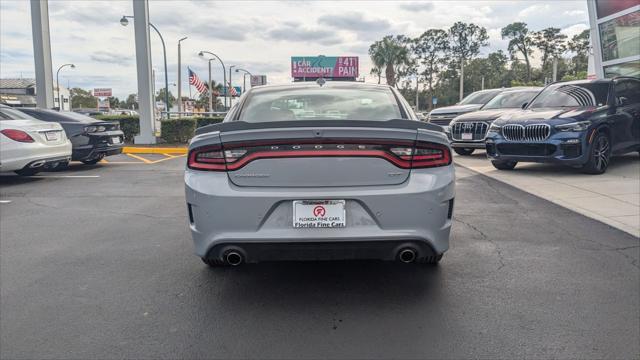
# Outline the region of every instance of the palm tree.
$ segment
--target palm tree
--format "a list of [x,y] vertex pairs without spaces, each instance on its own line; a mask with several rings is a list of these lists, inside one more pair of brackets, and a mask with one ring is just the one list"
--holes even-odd
[[391,86],[396,86],[397,78],[396,80],[397,67],[408,62],[408,51],[405,39],[403,36],[396,36],[388,35],[381,40],[376,42],[370,46],[369,53],[375,68],[382,70],[384,68],[387,84]]

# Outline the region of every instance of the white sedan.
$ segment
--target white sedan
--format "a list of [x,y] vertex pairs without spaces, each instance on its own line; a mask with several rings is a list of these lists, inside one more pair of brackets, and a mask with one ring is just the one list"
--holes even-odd
[[0,172],[13,171],[20,175],[29,176],[41,171],[63,167],[67,165],[71,158],[72,145],[60,124],[37,120],[21,112],[0,104]]

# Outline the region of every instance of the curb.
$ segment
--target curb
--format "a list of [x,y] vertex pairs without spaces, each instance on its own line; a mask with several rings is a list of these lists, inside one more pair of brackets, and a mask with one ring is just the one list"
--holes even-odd
[[122,153],[129,154],[187,154],[188,150],[186,147],[144,147],[124,146]]

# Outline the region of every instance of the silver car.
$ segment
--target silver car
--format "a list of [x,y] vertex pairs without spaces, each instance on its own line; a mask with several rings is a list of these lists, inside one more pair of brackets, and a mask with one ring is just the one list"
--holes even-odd
[[221,123],[200,128],[190,143],[185,179],[187,208],[196,253],[209,266],[238,265],[244,262],[283,260],[377,259],[437,264],[448,247],[455,191],[455,174],[448,140],[441,127],[419,121],[403,97],[393,87],[360,83],[328,82],[256,87],[247,92]]

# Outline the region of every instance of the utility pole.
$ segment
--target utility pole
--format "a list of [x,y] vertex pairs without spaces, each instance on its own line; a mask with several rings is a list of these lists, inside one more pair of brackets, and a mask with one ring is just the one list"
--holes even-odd
[[461,59],[460,76],[460,86],[459,97],[459,101],[462,101],[464,92],[464,59]]
[[419,78],[417,74],[416,75],[416,94],[415,103],[415,107],[416,113],[419,109]]
[[552,81],[555,82],[557,81],[557,73],[558,59],[559,58],[555,57],[553,59],[553,68],[552,77]]
[[181,41],[185,40],[188,38],[186,37],[182,37],[178,42],[178,114],[179,112],[178,117],[182,116],[181,111],[182,113],[182,102],[181,87],[182,83],[181,76],[182,72],[181,71]]
[[233,97],[231,96],[232,78],[232,70],[235,66],[236,65],[231,65],[229,68],[229,83],[227,88],[226,95],[229,96],[229,110],[230,108],[231,110]]
[[37,106],[43,108],[51,109],[54,105],[53,101],[54,96],[50,36],[49,27],[48,0],[31,0],[30,4],[31,8],[31,17],[34,57],[36,84],[36,98]]
[[481,90],[484,90],[485,77],[483,75],[481,78]]

